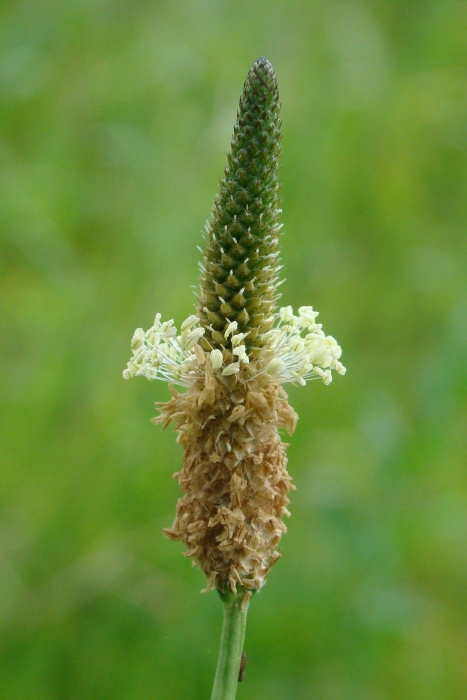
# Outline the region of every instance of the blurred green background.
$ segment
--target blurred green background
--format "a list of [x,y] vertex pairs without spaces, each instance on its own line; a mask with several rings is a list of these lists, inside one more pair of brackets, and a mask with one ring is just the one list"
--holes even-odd
[[200,595],[203,577],[160,532],[172,523],[179,486],[171,477],[182,461],[174,435],[150,425],[154,402],[169,396],[165,384],[121,380],[134,328],[151,325],[156,310],[180,323],[193,309],[201,235],[224,164],[242,85],[251,64],[265,54],[276,68],[283,107],[283,304],[314,304],[326,329],[342,343],[348,374],[327,387],[317,382],[288,393],[301,418],[289,451],[289,466],[298,490],[292,494],[290,529],[282,542],[284,555],[250,608],[246,645],[248,665],[238,700],[461,700],[467,697],[467,262],[465,225],[467,210],[467,5],[453,0],[152,0],[45,0],[4,2],[0,11],[0,230],[1,465],[0,564],[0,696],[9,700],[168,700],[209,698],[220,636],[221,608],[215,594]]

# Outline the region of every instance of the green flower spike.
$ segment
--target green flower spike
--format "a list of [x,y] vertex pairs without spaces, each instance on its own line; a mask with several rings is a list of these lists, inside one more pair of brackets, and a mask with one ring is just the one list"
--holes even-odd
[[205,340],[215,349],[225,345],[224,333],[230,322],[238,322],[236,332],[248,334],[244,344],[253,357],[257,354],[254,349],[261,347],[261,338],[273,325],[278,282],[278,237],[281,226],[279,222],[278,165],[281,138],[279,113],[280,109],[276,78],[272,65],[264,58],[260,58],[253,66],[248,75],[241,98],[230,151],[227,156],[227,164],[207,227],[209,237],[203,265],[198,311],[202,327],[206,329]]

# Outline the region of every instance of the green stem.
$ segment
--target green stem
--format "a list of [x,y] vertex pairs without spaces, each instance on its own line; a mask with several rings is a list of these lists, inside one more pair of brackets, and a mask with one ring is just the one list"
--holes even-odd
[[240,589],[236,595],[230,591],[223,593],[219,592],[223,604],[224,616],[218,662],[211,700],[235,700],[241,659],[245,635],[248,604],[248,599],[244,603],[245,589]]

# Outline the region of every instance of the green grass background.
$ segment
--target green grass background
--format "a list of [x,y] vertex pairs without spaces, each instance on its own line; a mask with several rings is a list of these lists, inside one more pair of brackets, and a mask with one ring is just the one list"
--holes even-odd
[[3,1],[0,11],[0,367],[0,697],[10,700],[168,700],[208,698],[215,669],[222,612],[215,594],[200,595],[203,577],[160,532],[172,523],[179,487],[170,475],[181,466],[181,452],[172,433],[150,425],[154,402],[169,396],[165,384],[122,380],[133,329],[151,324],[156,310],[180,323],[193,309],[201,233],[223,168],[242,84],[252,62],[265,54],[276,68],[283,107],[283,304],[314,304],[326,329],[342,343],[348,373],[327,387],[317,382],[289,393],[300,420],[289,451],[289,466],[295,482],[288,533],[282,541],[284,555],[250,608],[246,645],[249,662],[238,700],[462,700],[467,697],[467,265],[465,224],[467,211],[467,6],[454,0],[67,0]]

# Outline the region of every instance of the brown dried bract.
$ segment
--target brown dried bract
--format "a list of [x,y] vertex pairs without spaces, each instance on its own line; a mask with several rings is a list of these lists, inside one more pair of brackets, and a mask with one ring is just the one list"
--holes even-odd
[[184,469],[176,475],[185,494],[178,502],[176,518],[172,527],[163,531],[168,538],[183,541],[186,547],[185,554],[201,567],[208,580],[208,589],[215,587],[223,591],[228,583],[233,592],[239,584],[249,590],[259,590],[264,583],[269,570],[280,555],[275,549],[286,529],[281,516],[287,515],[288,493],[293,487],[287,471],[286,444],[281,441],[277,428],[284,428],[292,434],[298,417],[288,403],[286,393],[266,374],[250,380],[253,367],[244,368],[237,377],[225,377],[213,370],[207,353],[199,379],[182,395],[172,389],[172,400],[158,405],[161,415],[152,420],[166,427],[173,421],[178,432],[178,442],[184,447]]

